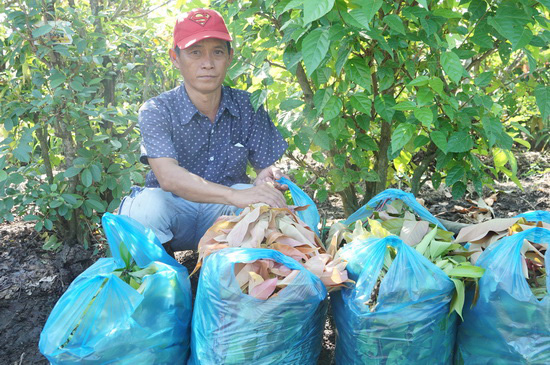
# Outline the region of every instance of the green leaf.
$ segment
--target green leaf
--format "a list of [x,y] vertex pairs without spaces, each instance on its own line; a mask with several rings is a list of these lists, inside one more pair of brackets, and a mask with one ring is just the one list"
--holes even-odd
[[312,23],[311,22],[320,18],[326,14],[333,8],[335,0],[304,0],[304,10],[303,12],[304,24]]
[[430,88],[427,87],[423,87],[418,90],[416,97],[418,105],[420,106],[433,104],[434,100],[434,95]]
[[462,18],[462,15],[449,9],[445,8],[438,8],[433,11],[433,13],[434,15],[444,17],[450,19],[458,19]]
[[405,34],[405,30],[404,25],[401,19],[398,15],[392,14],[385,16],[383,20],[393,31],[400,33],[404,35]]
[[[362,2],[362,7],[356,11],[352,11],[352,16],[358,21],[364,25],[368,27],[370,22],[374,16],[378,11],[383,4],[383,0],[370,0]],[[360,14],[360,16],[355,14]]]
[[440,95],[442,95],[444,90],[444,84],[442,80],[438,77],[434,77],[429,80],[429,86],[436,92]]
[[445,153],[447,153],[447,148],[448,144],[446,134],[440,131],[432,131],[430,134],[430,138],[439,149]]
[[448,274],[450,276],[460,277],[475,278],[480,278],[484,275],[485,269],[481,267],[472,265],[470,263],[461,264],[456,266],[452,268]]
[[52,230],[53,226],[53,222],[49,219],[45,219],[44,222],[44,227],[48,230]]
[[483,0],[472,0],[468,8],[468,10],[471,14],[470,22],[474,22],[476,20],[481,18],[485,13],[487,8],[487,3]]
[[452,152],[459,153],[468,151],[473,148],[473,142],[471,138],[467,132],[463,131],[452,133],[448,141],[447,150],[448,152]]
[[393,106],[395,106],[395,101],[391,95],[384,94],[382,97],[378,96],[375,99],[375,109],[378,114],[385,120],[390,124],[395,113]]
[[330,98],[323,109],[323,114],[326,120],[330,120],[335,118],[339,115],[342,110],[343,104],[341,100],[341,99],[334,95],[330,97]]
[[8,175],[6,171],[2,170],[0,170],[0,182],[1,182],[7,179]]
[[445,52],[441,54],[441,64],[444,70],[447,75],[454,83],[458,84],[462,77],[464,70],[459,58],[454,52]]
[[77,198],[73,195],[69,194],[62,194],[61,196],[67,204],[71,205],[72,206],[76,205],[78,201],[77,202]]
[[399,103],[392,107],[394,110],[403,111],[408,110],[412,110],[416,109],[416,104],[412,101],[408,101],[408,100]]
[[92,175],[89,169],[84,169],[81,174],[81,178],[82,184],[86,187],[87,187],[91,186],[92,182]]
[[316,70],[323,60],[327,53],[330,45],[329,32],[325,29],[318,28],[309,33],[303,40],[302,45],[302,52],[304,63],[306,67],[307,75],[310,76]]
[[447,175],[445,179],[445,182],[447,186],[451,186],[456,182],[461,180],[465,174],[465,170],[463,166],[461,165],[456,165],[450,169],[447,173]]
[[536,103],[542,116],[543,120],[548,118],[550,114],[550,86],[539,85],[535,89],[534,94],[536,99]]
[[372,84],[372,78],[370,69],[366,63],[364,59],[354,58],[347,61],[345,67],[346,73],[349,77],[349,80],[359,85],[369,92],[371,92]]
[[34,229],[38,232],[40,232],[43,228],[43,223],[42,221],[38,221],[35,225]]
[[436,236],[438,228],[434,227],[431,231],[426,234],[422,239],[415,247],[416,250],[421,254],[427,257],[427,250],[430,244]]
[[451,278],[451,279],[455,285],[455,292],[452,298],[450,306],[450,313],[456,311],[463,321],[462,311],[464,306],[465,298],[465,289],[464,284],[460,279]]
[[331,139],[327,132],[323,130],[318,130],[316,134],[314,135],[313,142],[324,150],[330,150],[331,146]]
[[264,104],[267,97],[267,90],[265,89],[258,89],[253,92],[250,96],[250,100],[253,107],[255,111],[259,111],[257,110]]
[[488,23],[494,27],[500,34],[512,43],[512,52],[527,45],[532,39],[533,35],[526,25],[531,21],[530,16],[526,14],[522,6],[516,1],[503,1],[498,7],[495,16],[488,19]]
[[420,108],[419,108],[414,111],[414,115],[424,126],[429,127],[432,125],[433,119],[433,114],[430,108],[424,107]]
[[416,149],[421,147],[424,146],[430,142],[430,140],[427,136],[423,135],[420,135],[416,137],[414,141],[414,148]]
[[316,92],[313,99],[315,107],[317,111],[317,115],[319,115],[322,111],[333,93],[332,89],[328,88],[330,89],[321,89]]
[[427,84],[430,79],[428,76],[423,75],[416,78],[407,84],[408,87],[415,86],[423,86]]
[[406,145],[410,140],[416,131],[416,125],[409,123],[400,123],[394,131],[391,138],[391,143],[392,151],[394,152],[398,151]]
[[479,86],[480,87],[484,87],[488,85],[491,81],[493,76],[493,72],[492,71],[488,71],[480,74],[476,77],[474,81],[475,85]]
[[54,68],[50,77],[50,86],[51,88],[55,88],[65,82],[66,78],[66,76],[62,73],[55,69]]
[[492,147],[500,137],[504,131],[502,124],[499,119],[494,117],[484,116],[482,119],[482,125],[487,137],[488,142],[490,147]]
[[64,173],[64,177],[67,178],[71,178],[79,174],[82,169],[81,167],[76,167],[72,166],[74,167],[69,167]]
[[360,134],[357,138],[356,140],[357,146],[361,148],[366,151],[375,151],[379,150],[378,146],[374,140],[374,139],[369,136],[365,134]]
[[303,100],[295,99],[290,98],[292,99],[287,99],[282,102],[281,101],[280,108],[282,110],[289,111],[294,109],[304,104]]
[[38,28],[33,30],[32,32],[32,36],[33,38],[37,38],[50,32],[53,28],[53,26],[49,24],[45,24]]
[[36,215],[31,214],[27,214],[29,215],[24,216],[23,221],[32,221],[40,219],[40,217]]
[[87,199],[84,204],[88,207],[95,210],[99,213],[101,213],[105,212],[105,206],[100,202],[96,200],[92,199]]
[[364,94],[360,93],[362,94],[356,94],[352,96],[351,95],[350,102],[353,108],[365,114],[366,114],[370,115],[372,106],[372,102],[368,96]]
[[463,197],[465,192],[466,192],[466,185],[462,182],[460,181],[453,184],[452,189],[452,195],[453,199],[457,200]]

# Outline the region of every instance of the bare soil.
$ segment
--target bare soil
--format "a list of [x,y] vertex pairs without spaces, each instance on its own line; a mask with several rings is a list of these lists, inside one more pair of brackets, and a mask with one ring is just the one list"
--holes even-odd
[[[0,359],[2,364],[44,364],[48,363],[38,350],[38,343],[41,331],[54,305],[74,278],[104,255],[105,249],[100,245],[98,254],[92,255],[92,249],[86,250],[80,246],[64,246],[57,252],[43,250],[44,239],[32,228],[33,224],[17,220],[13,222],[0,224]],[[473,223],[490,218],[490,215],[479,210],[479,199],[483,198],[494,212],[494,217],[511,217],[523,212],[534,210],[550,210],[550,155],[537,153],[529,153],[518,156],[519,174],[524,190],[519,189],[513,182],[497,183],[493,189],[485,188],[481,198],[476,192],[467,193],[465,197],[458,201],[453,200],[448,190],[442,188],[435,190],[429,186],[424,187],[418,196],[425,201],[425,205],[436,217],[456,222]],[[326,323],[322,351],[318,362],[323,365],[332,364],[335,346],[335,335],[330,315]],[[328,219],[342,219],[343,213],[337,199],[333,199],[319,206],[319,211]],[[191,272],[195,265],[197,258],[196,252],[177,252],[176,257]],[[197,289],[197,274],[191,278],[193,290]]]

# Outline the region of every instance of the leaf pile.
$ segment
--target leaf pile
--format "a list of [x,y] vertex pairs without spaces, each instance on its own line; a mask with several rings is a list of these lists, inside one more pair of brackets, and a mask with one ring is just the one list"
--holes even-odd
[[[470,259],[474,264],[486,247],[502,238],[535,227],[550,229],[550,224],[540,221],[527,221],[524,217],[516,218],[509,218],[495,219],[463,228],[459,233],[455,241],[459,243],[469,242]],[[522,259],[522,271],[533,293],[538,299],[542,299],[547,293],[546,282],[545,254],[549,244],[538,244],[525,240],[521,250]]]
[[142,293],[143,288],[140,289],[143,279],[147,275],[153,274],[157,271],[154,265],[150,265],[146,268],[140,268],[135,262],[133,258],[122,241],[121,241],[119,246],[119,250],[121,257],[124,262],[125,266],[121,268],[115,270],[113,273],[122,280],[140,293]]
[[199,269],[205,257],[218,250],[229,247],[260,248],[267,248],[277,250],[285,255],[293,258],[316,276],[320,278],[329,291],[344,285],[348,280],[347,271],[345,270],[346,262],[340,259],[334,259],[323,247],[320,240],[310,228],[298,218],[294,212],[308,207],[284,208],[272,208],[264,204],[255,204],[246,208],[237,216],[222,216],[218,218],[212,227],[208,229],[198,244],[199,259],[193,273]]
[[234,269],[235,277],[243,293],[259,299],[267,300],[278,295],[279,291],[289,285],[299,273],[299,270],[292,270],[282,264],[270,259],[261,259],[248,263],[236,263]]
[[[396,199],[390,203],[382,202],[367,221],[368,230],[363,226],[363,222],[356,220],[353,231],[341,223],[333,226],[329,235],[331,239],[331,248],[343,239],[348,243],[357,240],[363,240],[370,237],[383,238],[392,235],[399,236],[402,241],[416,250],[445,272],[454,283],[456,289],[451,302],[451,312],[456,311],[461,317],[465,296],[465,285],[471,282],[475,283],[477,296],[477,279],[483,275],[484,269],[471,264],[466,257],[471,254],[458,243],[453,242],[453,233],[436,226],[431,222],[418,218],[403,201]],[[383,268],[377,280],[376,291],[392,263],[396,255],[394,248],[388,247]],[[372,292],[368,305],[373,312],[376,307],[377,293]]]

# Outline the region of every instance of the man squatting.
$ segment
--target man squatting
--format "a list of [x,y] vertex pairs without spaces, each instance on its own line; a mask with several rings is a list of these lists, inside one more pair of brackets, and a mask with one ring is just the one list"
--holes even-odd
[[[142,141],[141,161],[152,168],[147,175],[144,187],[133,187],[131,193],[123,199],[118,214],[130,216],[153,231],[171,256],[174,251],[196,249],[200,239],[219,216],[230,214],[253,203],[264,203],[274,207],[286,207],[282,191],[289,187],[274,182],[283,174],[272,164],[280,158],[288,146],[262,106],[256,113],[249,100],[250,93],[222,85],[233,58],[232,40],[222,16],[212,9],[195,9],[179,17],[174,28],[173,48],[169,52],[173,65],[178,68],[184,80],[181,85],[147,101],[139,110],[139,124]],[[257,177],[252,185],[246,173],[247,162],[257,171]]]

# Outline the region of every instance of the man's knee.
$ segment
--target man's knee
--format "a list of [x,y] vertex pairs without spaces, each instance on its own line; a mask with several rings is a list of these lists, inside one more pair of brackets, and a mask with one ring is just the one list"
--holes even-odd
[[162,243],[169,241],[174,236],[171,232],[171,228],[173,217],[173,209],[172,194],[165,191],[159,188],[145,188],[133,197],[128,196],[121,207],[120,214],[128,216],[136,220],[145,226],[152,229]]

